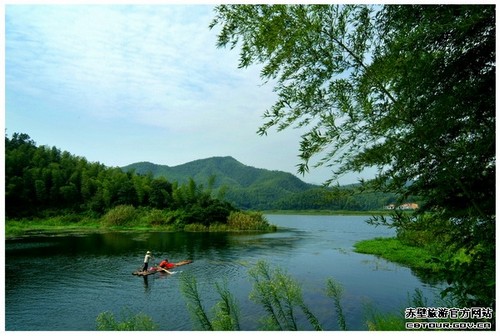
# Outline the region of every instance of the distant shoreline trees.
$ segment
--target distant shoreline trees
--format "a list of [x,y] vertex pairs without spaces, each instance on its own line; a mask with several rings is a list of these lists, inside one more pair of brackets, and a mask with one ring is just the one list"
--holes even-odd
[[124,215],[126,209],[119,206],[144,207],[154,209],[168,209],[178,216],[171,221],[187,223],[197,223],[208,226],[212,223],[226,223],[230,213],[238,209],[226,201],[211,196],[211,191],[191,180],[185,186],[170,182],[163,178],[155,178],[150,174],[138,175],[131,171],[125,173],[119,168],[110,168],[98,163],[91,163],[84,158],[72,155],[55,147],[39,146],[26,134],[14,133],[11,139],[5,138],[6,154],[5,158],[6,166],[5,186],[6,218],[36,217],[41,218],[73,213],[93,217],[99,217],[114,209]]

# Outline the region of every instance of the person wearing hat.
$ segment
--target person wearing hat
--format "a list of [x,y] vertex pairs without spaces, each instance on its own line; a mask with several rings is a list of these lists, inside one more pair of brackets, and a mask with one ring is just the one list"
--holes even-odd
[[149,251],[147,251],[147,252],[144,259],[144,263],[143,270],[144,272],[147,271],[148,267],[149,260],[152,258],[151,252]]

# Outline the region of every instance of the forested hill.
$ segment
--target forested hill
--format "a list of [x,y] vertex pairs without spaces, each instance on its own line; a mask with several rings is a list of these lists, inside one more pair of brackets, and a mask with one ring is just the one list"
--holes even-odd
[[[126,172],[133,171],[138,174],[147,174],[152,173],[154,178],[163,177],[171,182],[186,183],[191,177],[197,184],[207,186],[211,183],[214,190],[223,194],[227,200],[244,209],[297,209],[296,200],[292,202],[291,198],[309,191],[318,189],[317,185],[307,184],[292,174],[280,171],[272,171],[245,165],[233,158],[234,157],[215,157],[197,160],[173,167],[145,162],[135,163],[121,168]],[[299,208],[317,208],[319,205],[313,206],[309,201]]]
[[285,191],[294,192],[302,192],[318,186],[306,183],[290,173],[279,171],[274,171],[248,166],[243,164],[232,157],[228,156],[226,157],[215,157],[197,160],[173,167],[146,162],[135,163],[121,168],[126,172],[133,170],[138,174],[145,174],[152,173],[154,177],[164,177],[171,182],[176,181],[180,183],[187,183],[191,177],[198,183],[205,184],[215,176],[214,189],[223,186],[231,188],[260,188],[265,186],[269,187],[276,186]]
[[197,184],[207,186],[212,182],[215,191],[223,193],[225,198],[240,208],[264,210],[272,209],[291,210],[321,209],[336,210],[375,210],[379,209],[395,200],[394,195],[380,194],[365,194],[353,196],[333,196],[332,192],[320,186],[306,183],[290,173],[279,171],[273,171],[247,166],[231,157],[211,157],[213,158],[202,159],[175,166],[160,165],[148,162],[139,162],[121,168],[124,172],[129,172],[133,171],[137,174],[143,175],[152,174],[154,178],[163,177],[170,182],[187,183],[191,177]]
[[[225,200],[213,197],[211,190],[207,190],[191,181],[186,184],[173,184],[161,178],[156,179],[149,175],[141,175],[123,172],[119,167],[110,168],[98,163],[88,162],[85,158],[76,156],[55,147],[39,146],[26,134],[13,133],[12,138],[5,137],[5,192],[6,218],[45,218],[65,216],[66,220],[79,221],[83,218],[102,218],[108,225],[120,225],[133,222],[141,213],[148,225],[175,225],[178,230],[188,224],[201,224],[209,227],[212,223],[227,224],[231,213],[238,210]],[[251,222],[260,225],[259,221],[254,218]]]

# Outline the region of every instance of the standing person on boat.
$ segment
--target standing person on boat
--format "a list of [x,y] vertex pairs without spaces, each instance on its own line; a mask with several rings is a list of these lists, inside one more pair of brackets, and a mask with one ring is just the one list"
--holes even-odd
[[148,267],[149,260],[153,258],[153,256],[152,256],[150,251],[147,251],[146,256],[145,254],[144,262],[143,271],[147,271]]

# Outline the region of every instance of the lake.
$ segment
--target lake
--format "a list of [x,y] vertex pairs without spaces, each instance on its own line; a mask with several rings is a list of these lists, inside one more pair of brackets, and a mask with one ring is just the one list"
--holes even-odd
[[[392,229],[367,225],[368,216],[267,215],[268,220],[280,228],[278,232],[261,234],[249,233],[114,233],[25,238],[5,241],[5,330],[68,331],[87,331],[96,329],[96,318],[101,312],[110,311],[119,319],[122,312],[143,313],[151,317],[161,330],[196,330],[180,290],[181,272],[189,272],[196,277],[204,306],[210,310],[219,299],[214,283],[226,280],[240,307],[242,330],[259,330],[258,319],[264,316],[263,308],[248,299],[252,287],[247,271],[259,260],[265,260],[272,268],[281,267],[302,285],[305,302],[327,330],[337,330],[333,301],[325,295],[326,279],[333,278],[344,287],[342,302],[348,330],[366,330],[364,308],[368,303],[381,312],[403,312],[408,305],[408,298],[418,288],[425,294],[430,307],[439,291],[434,285],[424,283],[409,268],[372,256],[353,252],[353,245],[356,241],[379,237],[395,236]],[[157,263],[166,257],[173,262],[191,258],[194,263],[174,269],[179,272],[172,275],[155,274],[145,278],[130,274],[141,266],[146,250],[152,251]],[[311,327],[303,322],[300,326],[304,331]]]

